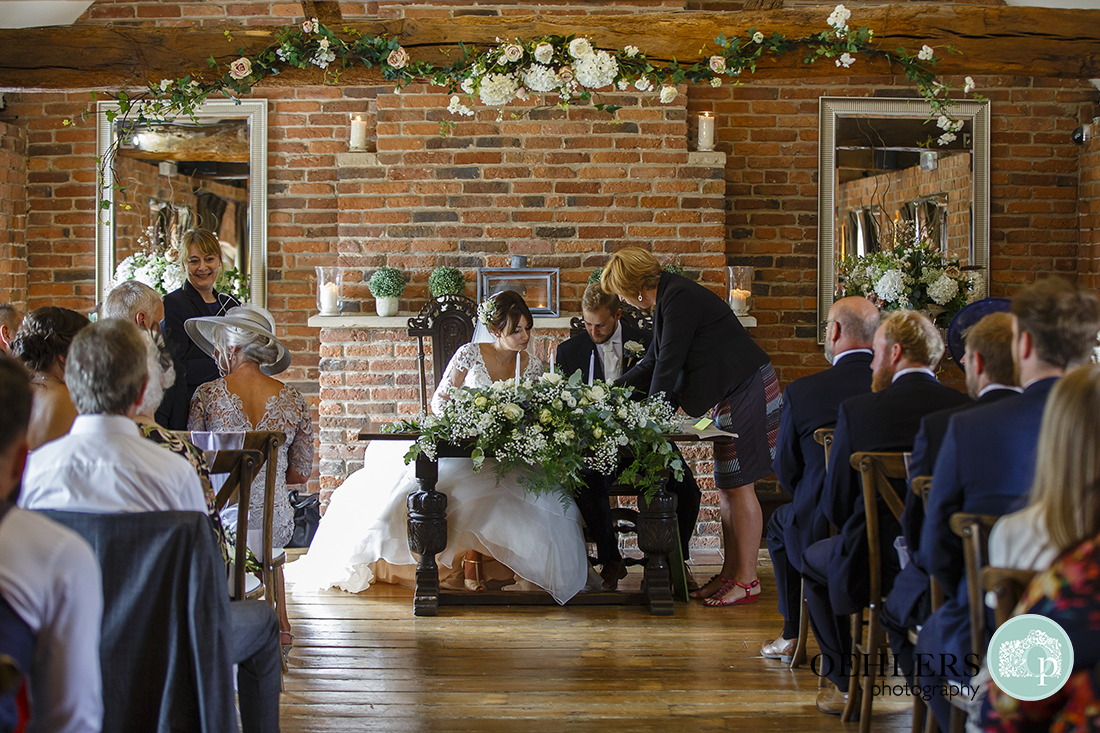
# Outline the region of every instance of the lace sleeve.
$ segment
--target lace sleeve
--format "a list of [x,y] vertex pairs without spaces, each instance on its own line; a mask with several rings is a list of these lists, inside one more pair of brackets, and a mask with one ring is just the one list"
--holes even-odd
[[205,404],[209,383],[201,385],[195,393],[191,401],[187,423],[187,429],[190,431],[198,431],[200,432],[208,430],[205,418]]
[[308,403],[299,391],[294,390],[294,405],[299,414],[299,418],[294,438],[289,447],[288,454],[288,468],[301,476],[309,477],[312,473],[314,450],[313,429],[310,408]]
[[479,355],[479,346],[473,343],[469,343],[462,346],[455,352],[447,366],[431,399],[430,408],[434,414],[440,415],[450,398],[448,390],[454,387],[462,386],[466,375],[474,365]]
[[529,359],[528,364],[523,373],[523,377],[528,378],[539,379],[546,370],[543,362],[532,355],[529,354]]

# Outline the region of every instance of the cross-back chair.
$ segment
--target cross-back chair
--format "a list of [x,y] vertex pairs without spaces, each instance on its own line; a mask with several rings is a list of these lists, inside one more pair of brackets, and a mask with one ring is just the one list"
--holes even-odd
[[903,481],[907,476],[902,452],[856,452],[850,458],[850,465],[860,473],[868,537],[869,605],[851,617],[854,660],[851,671],[848,702],[842,714],[842,722],[850,722],[859,708],[860,733],[870,733],[874,690],[878,666],[871,660],[883,657],[889,649],[880,619],[885,590],[882,583],[882,541],[879,524],[878,501],[880,497],[891,514],[900,522],[904,504],[891,481]]
[[[810,627],[808,606],[806,601],[805,584],[803,579],[800,589],[800,615],[799,630],[795,648],[793,652],[789,668],[793,670],[798,668],[805,663],[808,657],[808,639]],[[814,431],[814,441],[823,446],[825,465],[827,471],[835,428],[820,428]]]
[[[210,466],[210,473],[215,474],[227,474],[227,478],[218,491],[215,497],[215,507],[219,512],[231,504],[236,503],[240,506],[247,507],[250,501],[252,481],[264,461],[264,454],[257,450],[222,450],[217,452]],[[235,599],[253,599],[262,597],[265,589],[262,583],[257,582],[250,589],[246,571],[247,543],[238,539],[234,548],[234,566],[231,581],[231,597]],[[238,512],[237,538],[247,538],[249,522],[248,511]]]
[[981,575],[982,588],[987,599],[991,593],[995,602],[994,607],[995,624],[998,628],[1013,615],[1014,610],[1037,571],[989,566],[982,568]]
[[[448,363],[458,348],[471,341],[477,316],[477,304],[471,299],[461,295],[445,295],[434,299],[425,304],[418,315],[408,320],[408,335],[417,339],[418,347],[419,389],[422,412],[428,413],[431,394],[442,377]],[[426,368],[425,338],[431,338],[433,375],[430,390]]]
[[[920,695],[914,695],[914,709],[911,729],[912,733],[936,733],[937,725],[934,717],[928,715],[928,709],[927,704]],[[920,498],[922,505],[926,507],[933,480],[932,476],[914,476],[910,484],[912,492]],[[935,578],[929,578],[931,611],[935,611],[943,604],[944,598],[942,589]],[[918,628],[909,628],[908,633],[908,638],[911,645],[916,645],[919,632]]]

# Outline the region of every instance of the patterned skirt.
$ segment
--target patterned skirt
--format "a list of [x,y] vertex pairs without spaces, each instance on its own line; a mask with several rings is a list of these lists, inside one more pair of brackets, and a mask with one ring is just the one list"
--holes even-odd
[[712,410],[712,417],[718,428],[739,435],[733,441],[714,445],[714,476],[717,489],[731,489],[752,483],[771,474],[782,407],[782,396],[777,378],[769,362],[761,367],[756,374],[739,385]]

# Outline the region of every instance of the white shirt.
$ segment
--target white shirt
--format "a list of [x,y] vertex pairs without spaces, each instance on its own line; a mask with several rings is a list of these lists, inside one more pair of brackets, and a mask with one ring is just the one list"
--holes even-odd
[[859,348],[850,349],[839,354],[834,355],[832,363],[833,366],[838,365],[841,360],[849,356],[859,354],[866,354],[873,355],[873,351],[871,349]]
[[69,434],[43,445],[31,454],[24,474],[19,506],[28,509],[48,509],[93,513],[129,513],[163,511],[188,511],[207,512],[202,486],[197,473],[187,460],[142,437],[135,422],[123,416],[111,415],[80,415],[74,422]]
[[622,325],[620,320],[615,331],[609,339],[601,344],[597,344],[597,349],[600,356],[604,375],[604,381],[611,382],[619,378],[622,373],[621,369],[623,348],[622,343]]
[[935,372],[931,368],[925,367],[911,367],[899,370],[892,376],[892,383],[897,381],[901,377],[907,374],[914,373],[922,373],[926,374],[936,380]]
[[0,523],[0,592],[12,608],[37,636],[29,682],[32,710],[31,732],[72,733],[95,733],[101,730],[103,711],[99,646],[103,606],[100,571],[92,549],[78,534],[36,513],[12,508]]
[[1007,385],[996,383],[990,383],[979,391],[978,398],[980,398],[989,392],[996,390],[1007,390],[1022,394],[1023,390],[1020,387]]

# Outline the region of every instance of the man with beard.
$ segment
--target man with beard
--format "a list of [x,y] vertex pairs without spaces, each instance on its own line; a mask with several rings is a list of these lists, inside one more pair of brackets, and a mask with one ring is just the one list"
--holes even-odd
[[767,527],[767,541],[775,572],[780,611],[785,621],[780,638],[763,644],[760,655],[789,663],[792,658],[800,625],[802,554],[805,547],[828,536],[828,525],[822,518],[814,524],[826,472],[824,452],[814,439],[815,430],[834,427],[841,403],[850,397],[871,392],[872,341],[879,321],[879,311],[864,297],[848,297],[838,301],[830,308],[826,324],[825,355],[833,367],[794,381],[786,387],[773,467],[780,484],[794,500],[778,508],[772,515]]
[[[822,691],[817,698],[818,709],[829,714],[840,714],[847,700],[851,640],[847,616],[866,606],[869,600],[866,519],[859,474],[848,463],[852,454],[866,451],[911,452],[923,416],[967,402],[968,397],[937,382],[933,370],[944,354],[943,340],[929,318],[910,310],[891,313],[877,329],[873,343],[872,394],[853,397],[841,404],[820,509],[823,515],[840,534],[812,544],[803,554],[803,571],[812,626],[821,650],[821,672],[836,686]],[[901,527],[885,507],[873,507],[879,514],[883,551],[882,564],[883,589],[889,589],[900,567],[892,544]],[[898,495],[904,495],[905,486],[897,486]]]
[[[1022,395],[952,416],[933,470],[935,481],[928,497],[927,516],[921,531],[920,546],[925,565],[944,590],[946,602],[923,624],[916,647],[917,660],[935,659],[934,665],[916,663],[914,671],[921,685],[940,681],[941,661],[955,656],[955,676],[946,669],[948,680],[970,682],[963,660],[972,650],[962,541],[949,528],[949,518],[956,512],[1002,515],[1022,508],[1034,476],[1036,452],[1041,421],[1049,393],[1063,373],[1090,358],[1100,327],[1100,305],[1094,292],[1081,289],[1059,278],[1047,278],[1018,291],[1011,301],[1011,352]],[[928,704],[942,728],[947,729],[951,704],[943,697],[935,694]]]

